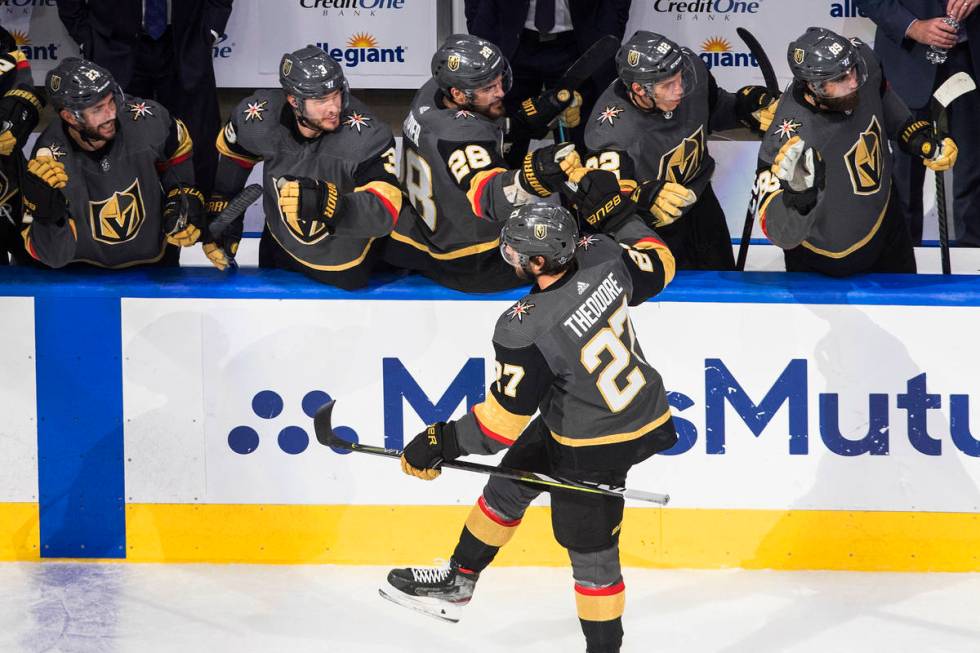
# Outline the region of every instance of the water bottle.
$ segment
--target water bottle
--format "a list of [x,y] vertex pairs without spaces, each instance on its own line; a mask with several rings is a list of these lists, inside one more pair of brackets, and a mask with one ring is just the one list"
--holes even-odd
[[[947,59],[949,50],[932,45],[930,45],[926,53],[926,57],[929,62],[935,65],[943,64]],[[947,15],[942,21],[959,32],[960,24],[951,16]]]

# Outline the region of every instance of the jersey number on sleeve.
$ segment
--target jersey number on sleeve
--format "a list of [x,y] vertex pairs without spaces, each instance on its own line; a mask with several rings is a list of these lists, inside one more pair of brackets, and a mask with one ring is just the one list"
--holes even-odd
[[429,164],[414,150],[410,147],[405,147],[405,164],[403,172],[404,177],[402,182],[408,194],[409,199],[416,211],[430,230],[435,231],[436,225],[436,206],[433,200],[432,173]]
[[[511,364],[505,364],[495,361],[496,381],[496,387],[498,392],[510,397],[516,397],[517,392],[517,388],[526,373],[522,366]],[[502,384],[503,377],[509,377],[507,384]]]
[[[626,376],[624,386],[620,387],[617,383],[617,378],[628,366],[631,361],[631,351],[633,344],[628,348],[621,339],[628,321],[627,305],[625,301],[608,319],[609,326],[602,329],[582,348],[580,356],[581,362],[589,373],[595,372],[602,364],[601,356],[604,351],[608,352],[612,359],[599,371],[596,386],[611,411],[620,412],[628,406],[646,382],[642,372],[638,366],[634,366]],[[627,336],[633,341],[632,328]]]

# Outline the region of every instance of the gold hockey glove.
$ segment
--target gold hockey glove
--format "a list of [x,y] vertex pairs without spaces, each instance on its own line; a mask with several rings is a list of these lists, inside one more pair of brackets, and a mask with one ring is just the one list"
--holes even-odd
[[205,216],[204,198],[200,191],[195,188],[187,186],[180,186],[172,189],[168,192],[163,211],[163,226],[165,237],[168,243],[182,247],[192,246],[199,240]]
[[642,208],[650,212],[654,219],[653,227],[662,227],[672,223],[682,216],[685,208],[695,203],[697,199],[696,193],[681,184],[662,180],[649,180],[641,183],[632,193],[632,199]]

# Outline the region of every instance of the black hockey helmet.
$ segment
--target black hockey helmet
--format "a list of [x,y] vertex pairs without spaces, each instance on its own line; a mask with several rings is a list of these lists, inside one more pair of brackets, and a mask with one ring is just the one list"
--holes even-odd
[[490,42],[468,34],[451,34],[433,55],[430,66],[432,75],[436,80],[441,90],[448,95],[451,88],[457,88],[471,99],[473,91],[491,84],[498,75],[502,76],[503,88],[505,92],[510,90],[513,78],[510,65],[497,46]]
[[96,104],[105,97],[107,93],[115,93],[117,102],[124,101],[124,94],[109,71],[94,62],[75,57],[68,57],[48,72],[45,79],[45,90],[50,101],[56,110],[66,109],[78,116],[81,111]]
[[796,79],[806,83],[819,97],[827,97],[825,83],[841,80],[854,70],[859,88],[868,79],[867,66],[854,43],[850,40],[823,27],[809,27],[804,34],[789,44],[787,54],[790,70]]
[[321,98],[339,90],[342,98],[342,108],[346,108],[349,101],[349,86],[340,64],[320,48],[312,45],[308,45],[296,51],[284,54],[280,62],[279,71],[279,81],[284,91],[300,100]]
[[563,266],[571,260],[574,254],[578,238],[578,228],[576,220],[569,211],[561,206],[541,203],[529,203],[519,207],[512,212],[506,221],[500,235],[500,247],[502,256],[509,264],[518,266],[526,270],[531,256],[541,256],[559,266]]
[[634,82],[641,85],[648,95],[652,96],[655,85],[680,73],[683,86],[683,95],[689,94],[697,85],[697,73],[687,52],[677,44],[664,36],[649,31],[638,30],[619,49],[615,59],[618,76],[629,89]]

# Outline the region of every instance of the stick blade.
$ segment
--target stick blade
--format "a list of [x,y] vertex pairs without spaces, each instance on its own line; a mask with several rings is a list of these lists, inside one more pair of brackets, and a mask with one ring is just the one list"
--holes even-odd
[[573,90],[580,88],[592,75],[615,56],[620,46],[620,41],[614,35],[605,35],[599,39],[584,53],[580,56],[564,74],[555,87]]
[[934,92],[933,97],[943,108],[947,107],[956,99],[962,95],[976,89],[976,84],[973,78],[965,72],[958,72],[950,77]]
[[317,411],[314,417],[314,429],[316,437],[319,443],[325,446],[338,446],[338,441],[342,447],[344,442],[336,437],[333,431],[331,422],[332,418],[332,411],[335,404],[335,400],[330,400],[321,406]]

